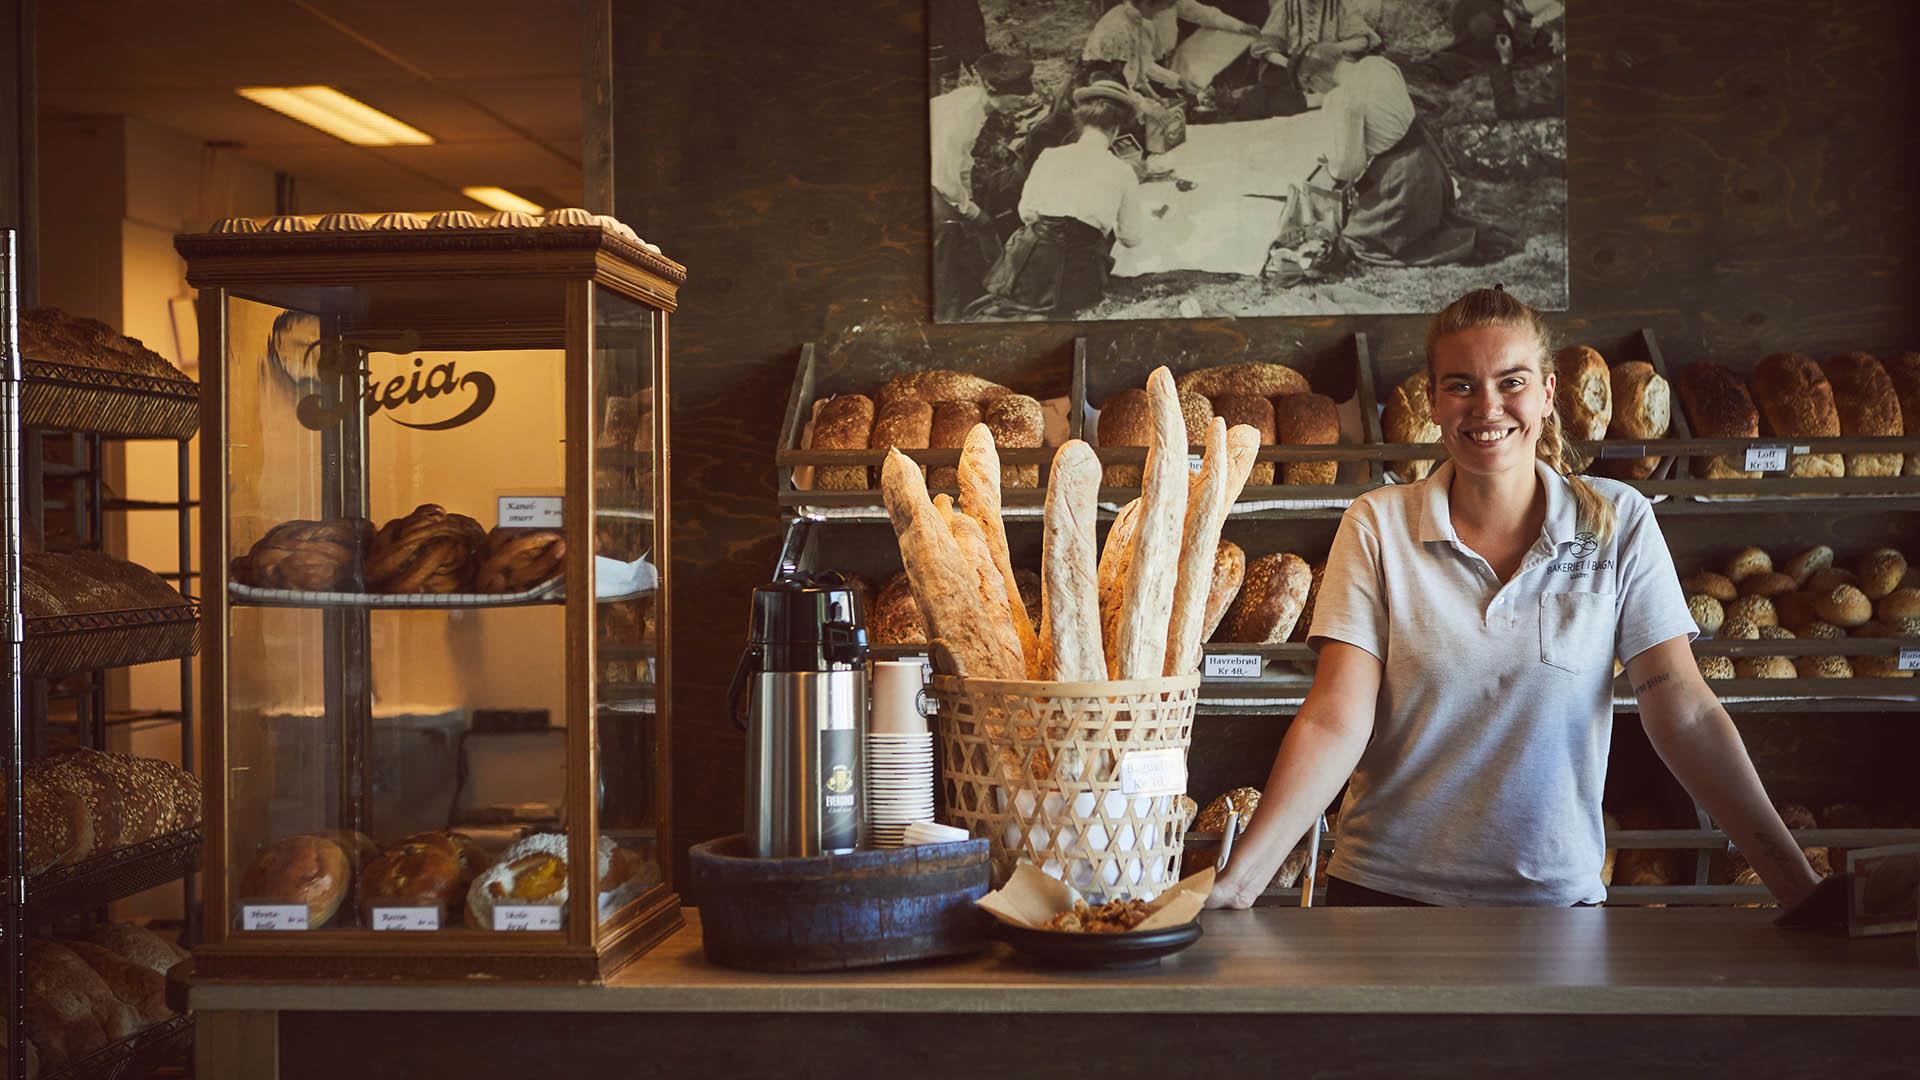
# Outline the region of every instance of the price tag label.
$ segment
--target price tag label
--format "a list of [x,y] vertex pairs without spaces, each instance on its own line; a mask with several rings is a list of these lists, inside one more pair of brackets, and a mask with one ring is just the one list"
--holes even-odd
[[562,907],[555,905],[523,905],[498,905],[493,910],[493,930],[506,932],[523,931],[558,931],[562,929]]
[[1203,677],[1209,679],[1257,679],[1262,675],[1263,658],[1257,655],[1227,654],[1209,654],[1204,657],[1203,668]]
[[1907,671],[1920,671],[1920,649],[1901,649],[1898,658],[1898,670]]
[[1781,472],[1786,470],[1790,448],[1783,446],[1763,447],[1750,445],[1745,452],[1745,470],[1752,472]]
[[1129,751],[1122,760],[1120,770],[1122,793],[1128,796],[1155,796],[1185,794],[1187,782],[1186,751],[1179,747]]
[[564,498],[556,496],[499,496],[497,500],[497,524],[503,528],[560,528],[564,526]]
[[377,931],[436,931],[440,929],[440,910],[436,907],[411,906],[407,907],[377,907],[372,909],[373,929]]
[[309,908],[303,904],[242,904],[242,929],[249,931],[305,931],[309,929]]
[[1193,473],[1198,473],[1202,471],[1204,466],[1204,454],[1190,454],[1188,458],[1189,470]]

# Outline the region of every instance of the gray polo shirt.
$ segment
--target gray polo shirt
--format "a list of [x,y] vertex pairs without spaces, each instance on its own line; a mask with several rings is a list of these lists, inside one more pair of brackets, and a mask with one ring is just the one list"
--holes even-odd
[[1450,462],[1421,482],[1369,491],[1345,513],[1332,548],[1308,640],[1315,647],[1336,640],[1365,649],[1385,665],[1373,734],[1348,787],[1329,873],[1361,886],[1444,906],[1566,905],[1604,900],[1602,797],[1610,742],[1612,668],[1660,641],[1697,632],[1649,501],[1626,485],[1597,477],[1587,481],[1618,509],[1614,533],[1605,543],[1578,528],[1570,484],[1547,466],[1536,462],[1548,496],[1542,534],[1507,584],[1457,536],[1449,516]]

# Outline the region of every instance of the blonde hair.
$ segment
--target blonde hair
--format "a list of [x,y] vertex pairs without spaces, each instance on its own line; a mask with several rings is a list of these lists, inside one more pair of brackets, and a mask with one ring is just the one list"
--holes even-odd
[[[1538,366],[1543,376],[1552,372],[1551,333],[1542,315],[1498,286],[1468,292],[1450,304],[1430,321],[1425,341],[1428,377],[1431,382],[1436,343],[1466,330],[1494,327],[1517,329],[1531,338]],[[1615,506],[1583,478],[1573,472],[1574,453],[1565,440],[1561,418],[1550,400],[1536,449],[1536,456],[1568,479],[1577,510],[1577,524],[1603,542],[1612,536],[1616,518]]]

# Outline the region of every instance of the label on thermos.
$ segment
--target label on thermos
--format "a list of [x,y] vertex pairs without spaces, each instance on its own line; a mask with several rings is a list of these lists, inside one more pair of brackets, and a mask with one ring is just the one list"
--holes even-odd
[[851,851],[859,845],[859,814],[857,794],[859,788],[858,763],[859,738],[856,730],[848,728],[820,731],[821,849],[828,852]]

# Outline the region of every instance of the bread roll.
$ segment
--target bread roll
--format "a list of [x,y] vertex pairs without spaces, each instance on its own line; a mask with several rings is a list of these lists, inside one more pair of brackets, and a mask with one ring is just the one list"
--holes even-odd
[[[1831,386],[1839,418],[1839,432],[1848,437],[1899,437],[1905,433],[1901,403],[1892,380],[1886,369],[1870,354],[1856,352],[1836,355],[1823,362],[1822,368]],[[1845,474],[1851,476],[1884,477],[1901,475],[1905,456],[1897,452],[1878,454],[1847,454],[1845,460]]]
[[[1672,402],[1671,387],[1648,362],[1635,360],[1614,365],[1611,370],[1612,418],[1606,434],[1611,439],[1634,441],[1665,438],[1670,430]],[[1620,479],[1647,479],[1658,468],[1659,456],[1634,459],[1609,459],[1604,463],[1607,474]]]
[[1803,589],[1820,594],[1828,593],[1842,585],[1858,585],[1858,578],[1853,572],[1842,567],[1826,567],[1811,574],[1803,585]]
[[1795,658],[1794,663],[1798,675],[1803,678],[1854,678],[1853,667],[1846,657],[1832,655],[1822,656],[1804,656]]
[[895,377],[887,382],[877,394],[877,405],[884,410],[889,404],[909,400],[916,400],[930,405],[938,402],[963,400],[982,403],[1012,392],[1006,387],[977,376],[949,369],[927,369]]
[[1275,553],[1252,560],[1248,565],[1240,594],[1230,609],[1225,626],[1226,640],[1237,643],[1270,644],[1286,642],[1304,609],[1311,586],[1312,570],[1305,561],[1290,553]]
[[1878,601],[1876,611],[1880,618],[1891,621],[1906,619],[1920,616],[1920,589],[1912,586],[1903,586],[1892,591]]
[[316,836],[302,835],[284,838],[265,847],[242,877],[236,900],[307,904],[309,929],[320,929],[333,919],[348,891],[352,875],[346,854],[333,842]]
[[1844,629],[1827,621],[1818,619],[1795,628],[1802,638],[1833,640],[1843,639],[1848,636]]
[[1556,390],[1556,407],[1560,414],[1565,437],[1572,440],[1600,440],[1606,436],[1613,414],[1613,397],[1610,372],[1604,359],[1596,350],[1585,346],[1572,346],[1560,351],[1555,358]]
[[173,1010],[166,1004],[166,978],[164,973],[134,962],[106,948],[88,941],[64,941],[63,945],[95,971],[117,999],[133,1012],[138,1022],[143,1025],[163,1021],[173,1016]]
[[[991,433],[995,444],[1002,449],[1035,449],[1044,446],[1045,424],[1042,406],[1035,398],[1019,394],[1006,394],[989,401],[982,410],[982,419]],[[1040,465],[1034,464],[1002,467],[1003,486],[1013,488],[1032,488],[1038,486]]]
[[1752,679],[1776,679],[1797,677],[1798,673],[1794,665],[1788,658],[1775,656],[1737,658],[1735,662],[1735,669],[1738,677]]
[[1725,614],[1728,619],[1746,619],[1758,627],[1770,627],[1778,625],[1777,614],[1770,600],[1762,596],[1744,596],[1725,606]]
[[[1441,437],[1440,429],[1433,419],[1428,374],[1423,367],[1391,391],[1382,414],[1383,436],[1388,443],[1438,443]],[[1404,483],[1426,478],[1437,462],[1432,459],[1414,461],[1390,462],[1389,466]]]
[[141,1024],[138,1015],[115,995],[98,973],[68,947],[52,941],[33,941],[26,943],[26,999],[22,1007],[28,1037],[37,1048],[44,1068],[57,1070],[120,1039],[130,1036]]
[[[1276,432],[1280,443],[1289,446],[1312,445],[1333,445],[1339,442],[1339,424],[1336,405],[1331,398],[1318,394],[1303,393],[1281,396],[1273,399]],[[1330,485],[1337,481],[1338,461],[1321,462],[1287,462],[1282,465],[1282,483],[1289,485]]]
[[[1002,577],[1009,606],[1009,618],[1016,635],[1029,678],[1040,678],[1040,653],[1034,626],[1020,597],[1019,586],[1013,570],[1001,512],[1001,474],[995,438],[986,424],[977,425],[967,433],[957,476],[960,488],[960,510],[981,526],[990,548],[994,565]],[[1016,396],[1009,396],[998,401],[1016,400]]]
[[1858,588],[1869,600],[1878,600],[1899,588],[1907,570],[1907,561],[1897,549],[1882,547],[1868,552],[1857,561],[1854,568],[1858,578]]
[[389,521],[374,535],[363,571],[368,591],[393,594],[444,594],[472,590],[488,533],[473,519],[430,503],[419,505],[410,514]]
[[[1101,447],[1147,447],[1153,442],[1147,391],[1136,389],[1123,389],[1109,396],[1101,409],[1096,426],[1097,445]],[[1141,465],[1109,465],[1104,468],[1102,485],[1106,487],[1138,487],[1141,480]]]
[[1728,615],[1724,620],[1716,637],[1729,640],[1760,640],[1760,627],[1748,617]]
[[[929,440],[930,449],[959,449],[964,445],[968,433],[981,421],[982,413],[979,405],[971,401],[949,401],[935,404],[933,408]],[[934,466],[929,469],[927,482],[930,489],[955,490],[959,488],[958,470],[956,466]]]
[[1218,545],[1206,607],[1204,633],[1207,640],[1212,639],[1231,604],[1238,595],[1244,580],[1246,560],[1243,550],[1234,542],[1222,540]]
[[1818,611],[1815,603],[1816,595],[1805,591],[1795,591],[1771,597],[1780,625],[1787,627],[1798,633],[1808,624],[1818,620]]
[[930,445],[933,407],[929,402],[914,398],[901,398],[879,406],[870,440],[870,450],[925,449]]
[[1709,571],[1699,571],[1684,578],[1681,583],[1684,593],[1706,595],[1724,603],[1738,599],[1739,593],[1735,584],[1725,576]]
[[1702,594],[1689,595],[1686,600],[1690,614],[1703,635],[1712,636],[1719,631],[1724,621],[1725,613],[1720,602],[1709,596]]
[[[1903,431],[1910,433],[1920,433],[1920,352],[1904,352],[1886,358],[1882,365],[1891,380],[1901,408]],[[1903,475],[1920,475],[1920,454],[1905,455]]]
[[1231,469],[1227,454],[1225,421],[1214,419],[1207,434],[1202,469],[1189,486],[1179,553],[1176,560],[1177,576],[1164,659],[1164,675],[1187,675],[1199,669],[1205,636],[1207,606],[1213,587],[1221,529],[1234,496],[1227,491]]
[[[1679,396],[1694,436],[1700,438],[1753,438],[1759,435],[1759,414],[1744,384],[1737,375],[1718,363],[1702,360],[1689,365],[1678,377]],[[1703,466],[1696,462],[1696,473],[1715,479],[1752,478],[1760,474],[1741,470],[1733,458],[1723,455],[1712,458]]]
[[[1026,668],[1010,626],[989,617],[989,610],[981,606],[978,584],[949,527],[928,496],[918,467],[897,450],[890,452],[882,470],[882,494],[901,549],[904,566],[929,631],[934,663],[943,673],[990,679],[1022,679]],[[994,622],[1006,631],[1004,637],[989,626]]]
[[884,646],[901,646],[924,645],[928,643],[926,628],[905,573],[896,574],[882,587],[872,607],[868,626],[873,644]]
[[[1754,394],[1773,434],[1785,437],[1839,437],[1841,431],[1832,388],[1820,367],[1809,358],[1795,353],[1776,353],[1763,358],[1756,367],[1753,380]],[[1818,477],[1846,475],[1841,455],[1827,454],[1792,455],[1789,464],[1789,475]]]
[[1106,677],[1108,669],[1102,634],[1099,580],[1095,553],[1099,462],[1090,445],[1071,439],[1056,452],[1051,469],[1044,513],[1042,571],[1045,678],[1062,681],[1096,681]]
[[474,580],[474,588],[481,593],[506,593],[527,590],[563,574],[567,547],[563,531],[555,529],[496,527],[484,539]]
[[[844,394],[832,397],[822,404],[814,419],[811,448],[818,450],[868,450],[875,419],[875,406],[872,400],[860,394]],[[861,490],[869,487],[868,468],[864,466],[833,466],[816,468],[813,484],[814,490]]]
[[1831,547],[1824,545],[1817,545],[1797,554],[1781,568],[1785,573],[1792,577],[1798,586],[1805,586],[1809,578],[1816,572],[1833,566],[1834,552]]
[[[1230,393],[1213,399],[1214,413],[1231,427],[1245,424],[1258,432],[1260,445],[1276,445],[1278,441],[1274,406],[1268,398]],[[1247,481],[1247,485],[1262,486],[1274,483],[1275,463],[1270,461],[1259,461],[1254,463]]]
[[1844,628],[1859,626],[1872,618],[1873,612],[1872,604],[1862,591],[1850,585],[1842,585],[1816,598],[1815,606],[1821,617],[1825,621]]
[[1737,585],[1749,577],[1770,572],[1773,568],[1770,556],[1762,548],[1750,547],[1740,550],[1730,557],[1725,569],[1725,576]]
[[1797,583],[1791,576],[1778,572],[1769,572],[1750,576],[1744,579],[1739,586],[1742,595],[1747,596],[1773,597],[1796,591]]
[[130,923],[109,923],[94,927],[88,934],[88,939],[93,943],[164,976],[173,966],[190,955],[188,951],[161,937],[144,927]]
[[1142,479],[1141,516],[1129,562],[1116,646],[1117,666],[1112,677],[1122,679],[1159,678],[1164,670],[1168,628],[1179,569],[1181,537],[1185,520],[1188,486],[1185,427],[1172,374],[1162,366],[1149,377],[1148,388],[1154,433]]
[[1271,398],[1276,396],[1311,392],[1311,387],[1307,379],[1298,372],[1281,364],[1260,362],[1245,362],[1201,368],[1183,373],[1176,380],[1177,390],[1191,390],[1212,399],[1223,395],[1240,394]]
[[1723,680],[1738,677],[1731,657],[1721,655],[1697,656],[1697,665],[1703,677],[1708,680]]

